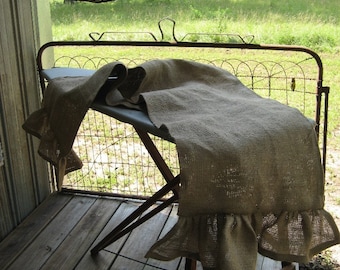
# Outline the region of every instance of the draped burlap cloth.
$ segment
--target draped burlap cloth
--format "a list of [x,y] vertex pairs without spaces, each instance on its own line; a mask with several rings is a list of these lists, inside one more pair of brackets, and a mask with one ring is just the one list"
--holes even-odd
[[[205,269],[255,269],[257,251],[276,260],[307,262],[313,254],[339,242],[339,232],[332,218],[324,209],[324,187],[322,166],[313,122],[303,116],[299,111],[269,99],[262,98],[244,86],[237,78],[226,71],[212,66],[181,60],[156,60],[147,62],[136,68],[129,70],[125,81],[110,86],[111,90],[106,96],[107,103],[111,105],[122,104],[138,108],[138,104],[145,103],[150,118],[157,127],[168,130],[170,134],[175,140],[179,158],[181,183],[180,190],[178,221],[165,237],[156,243],[145,256],[163,260],[170,260],[179,256],[189,257],[200,260]],[[84,91],[81,95],[91,95],[87,89],[88,85],[96,86],[98,82],[91,82],[92,78],[86,78],[86,84],[75,79],[63,79],[53,82],[53,90],[63,94],[63,88],[78,92]],[[50,112],[48,119],[54,134],[63,126],[72,125],[72,121],[66,122],[62,112],[57,112],[55,119]],[[58,110],[61,105],[55,106],[51,99],[52,111]],[[78,111],[67,111],[73,115]],[[104,84],[101,79],[98,88]],[[121,66],[122,74],[125,78],[124,70]],[[70,81],[71,87],[64,80]],[[54,145],[49,145],[55,151]]]
[[[38,153],[56,167],[58,189],[60,189],[64,175],[70,172],[82,168],[82,163],[76,153],[71,149],[79,127],[87,111],[95,98],[99,93],[101,89],[104,90],[109,86],[114,88],[126,79],[127,71],[125,66],[117,61],[104,66],[89,77],[67,77],[57,78],[51,81],[45,91],[43,101],[42,108],[30,115],[23,125],[24,129],[40,139],[40,143]],[[115,77],[114,81],[108,81],[109,76]]]
[[[149,117],[158,128],[166,128],[175,140],[179,157],[181,181],[178,222],[170,232],[150,249],[147,256],[163,260],[169,260],[179,256],[191,257],[200,260],[206,269],[255,269],[257,251],[276,260],[307,262],[313,254],[339,241],[339,233],[331,216],[323,210],[324,196],[323,174],[318,146],[313,122],[306,118],[297,110],[281,104],[276,101],[262,98],[247,88],[234,76],[222,69],[197,63],[180,60],[155,60],[140,65],[147,74],[138,88],[127,83],[120,90],[124,97],[133,104],[146,101]],[[113,90],[107,97],[107,104],[116,104],[113,93],[117,91]]]

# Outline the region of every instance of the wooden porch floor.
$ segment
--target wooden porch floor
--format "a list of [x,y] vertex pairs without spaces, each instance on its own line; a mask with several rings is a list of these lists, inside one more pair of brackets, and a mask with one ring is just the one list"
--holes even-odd
[[[177,205],[175,204],[167,208],[139,227],[101,251],[95,258],[90,255],[91,248],[126,217],[140,205],[139,201],[126,200],[106,197],[90,196],[72,194],[56,193],[49,197],[6,238],[0,244],[0,269],[18,270],[59,269],[95,270],[108,269],[144,270],[161,269],[173,270],[185,268],[185,259],[181,258],[168,262],[144,258],[145,254],[158,238],[162,237],[177,221]],[[281,269],[281,263],[258,257],[257,269]],[[196,270],[201,270],[202,266],[199,262]]]
[[[59,193],[52,195],[41,205],[5,239],[0,244],[0,269],[20,269],[31,270],[44,269],[77,269],[81,270],[92,269],[126,269],[130,270],[137,269],[149,270],[154,269],[184,269],[185,259],[180,258],[169,262],[165,262],[144,258],[145,254],[154,242],[170,229],[177,220],[177,205],[172,205],[130,233],[101,251],[97,257],[90,256],[90,249],[122,220],[139,206],[140,202],[106,197],[76,195]],[[202,269],[199,265],[197,269]]]

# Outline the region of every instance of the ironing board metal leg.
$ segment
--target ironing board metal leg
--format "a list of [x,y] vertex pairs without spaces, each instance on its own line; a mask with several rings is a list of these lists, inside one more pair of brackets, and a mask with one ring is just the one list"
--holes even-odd
[[[147,132],[144,131],[135,127],[136,132],[145,146],[167,183],[163,187],[147,200],[107,235],[91,250],[91,254],[94,255],[98,254],[98,252],[134,229],[155,215],[174,202],[178,199],[178,191],[180,180],[179,175],[175,177],[159,152],[157,148]],[[154,209],[145,214],[144,216],[140,217],[142,213],[146,211],[154,204],[163,197],[171,191],[175,194]],[[139,217],[141,218],[136,221],[135,220]]]
[[[152,140],[148,134],[148,133],[143,130],[140,129],[135,127],[135,129],[138,135],[148,151],[164,178],[167,182],[174,178],[174,176],[169,167],[166,163]],[[173,190],[173,191],[176,196],[178,196],[177,191],[178,193],[177,189]]]
[[144,215],[135,222],[131,224],[131,225],[122,230],[112,237],[109,242],[105,243],[106,246],[116,241],[142,224],[167,207],[173,203],[178,199],[173,195],[172,197],[165,201],[157,207],[152,210],[146,214]]
[[91,254],[95,255],[101,250],[115,241],[135,228],[143,223],[178,199],[179,198],[175,195],[168,199],[160,205],[142,217],[137,221],[128,227],[126,227],[135,220],[144,212],[148,209],[156,202],[167,194],[172,190],[180,184],[179,176],[177,176],[171,180],[151,197],[147,200],[139,207],[129,216],[123,221],[105,237],[91,250]]

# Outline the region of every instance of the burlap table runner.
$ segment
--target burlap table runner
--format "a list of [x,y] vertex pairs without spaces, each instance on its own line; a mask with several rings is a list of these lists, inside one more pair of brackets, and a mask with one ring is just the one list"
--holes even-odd
[[[146,103],[149,116],[157,127],[167,129],[176,142],[180,165],[181,182],[179,204],[179,221],[167,235],[152,247],[147,256],[164,260],[169,260],[179,256],[191,257],[200,260],[206,269],[255,269],[257,251],[276,260],[307,262],[313,254],[339,241],[339,233],[333,220],[327,212],[323,210],[324,196],[323,174],[314,126],[313,122],[302,115],[297,109],[291,108],[273,100],[262,98],[247,88],[234,76],[220,68],[182,60],[154,60],[141,65],[146,75],[139,86],[126,84],[119,90],[130,104]],[[106,96],[108,104],[115,104],[114,90]]]

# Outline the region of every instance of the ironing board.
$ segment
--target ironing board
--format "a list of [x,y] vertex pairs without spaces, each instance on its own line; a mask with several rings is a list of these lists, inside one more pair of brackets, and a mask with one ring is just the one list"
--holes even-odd
[[[128,217],[94,247],[90,252],[95,256],[99,251],[115,241],[143,223],[150,218],[161,211],[168,206],[173,203],[178,199],[178,194],[177,189],[180,182],[179,175],[174,176],[158,151],[149,134],[152,134],[168,141],[174,142],[174,140],[169,133],[156,127],[151,121],[145,111],[132,109],[121,106],[108,106],[103,99],[96,99],[91,106],[92,109],[114,118],[118,120],[132,125],[135,129],[141,140],[144,144],[167,183],[163,187],[147,200]],[[52,68],[52,69],[41,70],[41,76],[48,82],[59,77],[68,77],[91,76],[95,72],[94,70],[71,68]],[[135,221],[139,216],[147,210],[156,202],[162,199],[162,198],[172,190],[173,195],[158,206],[137,220]],[[110,78],[113,80],[116,78]]]

